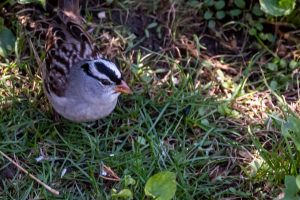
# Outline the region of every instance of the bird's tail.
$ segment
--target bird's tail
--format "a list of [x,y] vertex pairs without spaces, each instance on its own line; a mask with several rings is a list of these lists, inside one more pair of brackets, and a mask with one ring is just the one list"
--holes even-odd
[[75,14],[75,15],[79,15],[80,11],[79,4],[79,0],[59,0],[58,3],[59,10],[60,9],[66,11],[64,12],[69,12]]
[[67,21],[71,19],[71,20],[80,24],[82,20],[82,19],[80,15],[80,7],[79,0],[59,0],[58,3],[58,14],[60,18],[64,21]]

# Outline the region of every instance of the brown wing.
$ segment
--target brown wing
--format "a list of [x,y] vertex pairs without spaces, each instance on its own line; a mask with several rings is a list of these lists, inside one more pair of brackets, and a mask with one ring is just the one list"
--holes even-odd
[[[91,37],[86,33],[82,27],[78,17],[74,17],[75,10],[74,10],[76,6],[70,6],[67,2],[71,3],[75,1],[69,0],[71,1],[60,1],[59,9],[57,15],[53,20],[48,30],[46,38],[46,44],[45,71],[44,81],[45,87],[48,91],[50,90],[58,96],[63,96],[66,90],[69,76],[70,68],[75,67],[77,62],[84,60],[91,60],[99,58],[100,56],[98,49],[94,46]],[[62,10],[62,5],[67,5],[67,11]],[[79,13],[79,6],[78,11]]]

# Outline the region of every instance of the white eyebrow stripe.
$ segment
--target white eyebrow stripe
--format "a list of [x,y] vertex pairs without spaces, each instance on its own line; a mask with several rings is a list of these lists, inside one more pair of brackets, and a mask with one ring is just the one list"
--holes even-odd
[[110,81],[111,82],[112,82],[109,77],[104,74],[100,73],[99,71],[95,69],[94,65],[93,64],[91,68],[90,66],[90,69],[93,75],[99,78],[100,79],[106,79]]

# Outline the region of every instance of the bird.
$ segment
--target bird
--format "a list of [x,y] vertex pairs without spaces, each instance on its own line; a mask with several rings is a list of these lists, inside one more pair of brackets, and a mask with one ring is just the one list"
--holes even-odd
[[80,14],[79,0],[59,0],[56,14],[51,20],[46,34],[45,45],[45,51],[46,55],[41,67],[44,91],[51,105],[58,114],[69,120],[76,122],[83,122],[94,121],[106,117],[115,109],[120,93],[132,94],[133,92],[125,81],[120,70],[115,63],[103,57],[94,42],[91,36],[83,27],[83,19]]

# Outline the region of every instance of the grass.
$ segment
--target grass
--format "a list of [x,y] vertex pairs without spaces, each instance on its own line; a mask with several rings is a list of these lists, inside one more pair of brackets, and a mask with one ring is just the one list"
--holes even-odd
[[[288,63],[292,60],[297,60],[297,47],[292,41],[286,40],[283,47],[289,48],[292,53],[281,57],[275,56],[277,50],[283,42],[278,35],[273,35],[278,39],[273,43],[259,39],[259,33],[253,37],[247,33],[251,24],[246,16],[251,12],[246,10],[238,17],[217,21],[219,27],[214,30],[207,27],[207,20],[203,19],[204,7],[187,2],[133,1],[115,1],[111,4],[105,3],[94,9],[95,1],[87,1],[83,9],[97,43],[104,54],[116,61],[124,73],[125,78],[134,91],[134,95],[121,97],[115,111],[107,118],[94,122],[77,124],[63,119],[54,121],[53,113],[42,91],[42,84],[33,50],[28,47],[28,39],[32,41],[40,57],[44,56],[42,43],[29,32],[17,25],[18,47],[16,52],[6,59],[1,59],[0,100],[0,149],[41,180],[61,192],[60,199],[111,199],[111,189],[121,190],[125,188],[125,175],[134,178],[137,184],[129,186],[135,199],[147,199],[144,194],[145,182],[156,172],[167,170],[177,173],[177,190],[174,199],[270,199],[282,194],[284,175],[297,175],[297,170],[290,170],[290,163],[296,162],[287,149],[288,145],[292,153],[296,151],[292,144],[287,144],[280,132],[280,126],[288,114],[271,94],[266,82],[278,94],[286,97],[286,105],[290,106],[294,112],[298,112],[296,68],[289,68],[288,64],[283,66],[276,59],[284,58]],[[37,184],[30,178],[17,170],[4,158],[0,156],[0,199],[58,199],[44,188]],[[110,167],[122,180],[118,182],[102,179],[103,165]],[[100,10],[105,11],[107,19],[99,20],[96,15]],[[265,31],[273,31],[267,21]],[[267,64],[275,63],[277,70]],[[253,6],[256,1],[251,1],[248,6]],[[40,156],[44,158],[41,162],[36,160]]]

